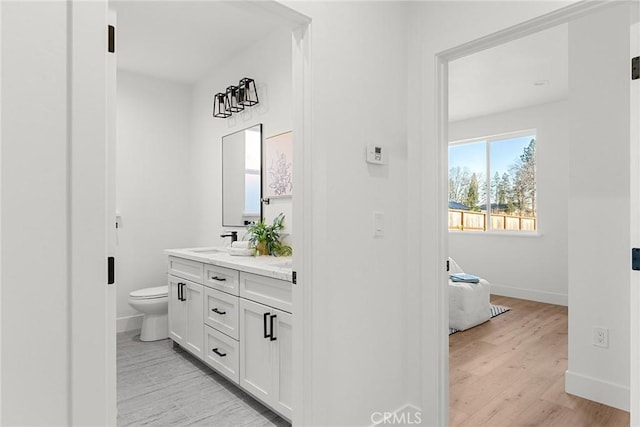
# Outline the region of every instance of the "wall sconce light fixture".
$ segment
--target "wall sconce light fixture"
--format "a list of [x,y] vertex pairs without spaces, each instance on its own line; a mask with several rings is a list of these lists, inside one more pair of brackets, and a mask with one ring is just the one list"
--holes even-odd
[[213,108],[213,116],[220,118],[226,118],[231,116],[229,101],[225,93],[218,93],[214,95]]
[[217,93],[214,97],[213,116],[219,118],[228,118],[234,113],[244,110],[245,106],[253,106],[259,103],[257,91],[254,79],[244,77],[239,82],[238,86],[232,85],[228,86],[225,93]]
[[244,78],[239,81],[240,93],[240,101],[243,105],[248,106],[252,106],[259,103],[257,92],[254,80],[249,78]]
[[233,85],[226,88],[226,96],[228,100],[228,104],[229,108],[228,112],[230,113],[243,111],[244,105],[239,102],[239,88]]

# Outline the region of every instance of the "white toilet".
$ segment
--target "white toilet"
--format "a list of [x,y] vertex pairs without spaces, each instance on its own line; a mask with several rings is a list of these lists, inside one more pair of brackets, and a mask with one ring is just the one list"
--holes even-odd
[[136,310],[144,314],[140,336],[140,341],[154,341],[168,338],[168,285],[146,288],[134,291],[129,294],[128,303]]

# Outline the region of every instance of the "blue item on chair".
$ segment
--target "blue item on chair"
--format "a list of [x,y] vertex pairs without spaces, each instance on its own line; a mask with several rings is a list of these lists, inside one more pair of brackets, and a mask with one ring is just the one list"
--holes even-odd
[[469,274],[453,274],[449,276],[451,280],[453,282],[476,283],[479,283],[480,280],[479,277]]

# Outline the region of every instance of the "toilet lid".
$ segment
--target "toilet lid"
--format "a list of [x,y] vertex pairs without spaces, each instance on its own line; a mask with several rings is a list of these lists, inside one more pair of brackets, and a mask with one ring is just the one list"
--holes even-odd
[[130,296],[134,298],[143,299],[160,298],[168,295],[168,286],[164,285],[166,286],[153,287],[141,289],[131,292]]

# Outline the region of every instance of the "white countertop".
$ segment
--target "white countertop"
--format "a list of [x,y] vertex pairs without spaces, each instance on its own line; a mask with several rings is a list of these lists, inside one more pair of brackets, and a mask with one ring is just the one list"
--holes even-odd
[[233,256],[228,253],[224,247],[209,247],[207,248],[199,248],[165,249],[165,254],[172,256],[219,266],[287,281],[292,281],[292,257],[256,256]]

